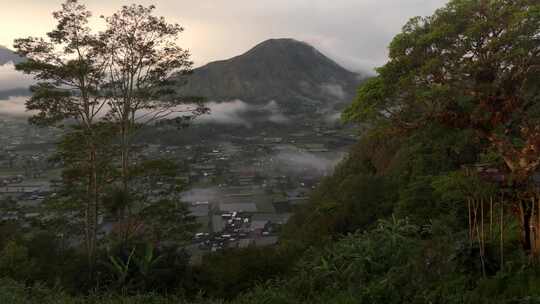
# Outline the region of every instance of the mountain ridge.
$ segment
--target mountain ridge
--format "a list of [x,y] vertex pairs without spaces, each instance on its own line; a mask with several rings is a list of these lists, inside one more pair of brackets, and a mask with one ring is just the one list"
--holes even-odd
[[193,70],[193,74],[185,78],[186,84],[178,90],[183,94],[205,97],[209,100],[221,102],[239,99],[251,104],[262,104],[273,100],[291,112],[295,112],[310,108],[331,107],[348,102],[353,98],[357,87],[365,76],[349,71],[307,43],[288,38],[280,38],[263,41],[244,53],[226,60],[215,61]]

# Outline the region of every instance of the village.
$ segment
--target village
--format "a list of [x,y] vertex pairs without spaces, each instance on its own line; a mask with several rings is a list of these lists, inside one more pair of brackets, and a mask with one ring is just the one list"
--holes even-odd
[[[277,242],[281,226],[287,222],[296,206],[306,203],[309,194],[323,177],[331,173],[334,167],[345,155],[347,149],[354,140],[355,133],[346,128],[339,128],[322,124],[316,127],[284,135],[279,137],[263,129],[258,135],[245,137],[232,134],[223,134],[214,142],[193,143],[189,145],[140,144],[139,160],[160,159],[172,160],[180,164],[175,181],[185,184],[186,191],[182,198],[197,221],[199,227],[187,248],[194,256],[227,248],[273,245]],[[45,208],[43,202],[56,195],[61,183],[62,162],[55,161],[54,142],[59,139],[60,131],[52,129],[40,129],[19,120],[2,121],[4,132],[1,137],[2,151],[0,161],[0,221],[19,221],[25,227],[59,215]],[[99,215],[100,236],[104,237],[114,229],[116,218],[103,212]],[[166,191],[168,185],[160,182],[149,187],[149,204],[158,193]],[[203,195],[189,195],[198,192],[207,193]]]

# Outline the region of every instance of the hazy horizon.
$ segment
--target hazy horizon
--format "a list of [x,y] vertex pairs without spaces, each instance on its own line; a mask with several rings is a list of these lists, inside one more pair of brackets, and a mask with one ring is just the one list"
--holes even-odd
[[[165,16],[169,21],[181,24],[186,28],[179,43],[182,47],[190,50],[196,66],[201,66],[209,62],[233,57],[246,51],[262,41],[273,38],[292,38],[309,43],[348,69],[357,72],[370,72],[375,67],[382,65],[387,59],[387,47],[393,37],[412,16],[423,16],[430,15],[438,8],[445,4],[447,0],[415,0],[405,1],[385,0],[381,1],[371,0],[343,0],[330,2],[321,0],[301,0],[255,1],[239,0],[234,3],[204,0],[191,3],[185,0],[148,0],[134,1],[112,0],[89,0],[83,2],[94,15],[92,22],[99,29],[99,16],[109,14],[124,5],[134,3],[146,5],[156,4],[156,14]],[[14,38],[30,36],[41,36],[53,28],[54,22],[51,13],[59,9],[64,0],[24,0],[10,3],[0,11],[0,19],[4,30],[0,32],[0,44],[12,49]]]

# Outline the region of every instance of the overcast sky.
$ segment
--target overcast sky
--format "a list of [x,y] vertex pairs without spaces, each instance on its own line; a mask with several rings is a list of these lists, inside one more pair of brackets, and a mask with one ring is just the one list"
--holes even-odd
[[[157,13],[187,28],[180,42],[182,46],[191,50],[193,59],[198,66],[211,61],[225,59],[243,53],[258,43],[270,38],[294,38],[311,44],[346,67],[355,71],[370,70],[385,63],[387,52],[387,47],[393,36],[398,33],[405,22],[412,17],[430,15],[438,8],[444,5],[448,0],[143,0],[135,1],[113,0],[81,0],[96,16],[109,14],[123,5],[133,3],[157,5]],[[0,13],[0,44],[11,47],[14,37],[39,36],[51,29],[54,23],[50,12],[58,9],[63,0],[0,0],[3,4]]]

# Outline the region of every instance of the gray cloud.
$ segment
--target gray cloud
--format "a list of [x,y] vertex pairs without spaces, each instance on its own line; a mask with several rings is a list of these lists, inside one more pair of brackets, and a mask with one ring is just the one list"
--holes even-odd
[[289,119],[282,113],[280,108],[278,104],[274,99],[267,104],[260,108],[263,111],[268,113],[267,117],[268,121],[279,124],[284,124],[289,122]]
[[235,100],[228,102],[211,102],[205,105],[210,109],[210,114],[199,117],[196,121],[198,123],[208,123],[231,124],[237,124],[246,125],[249,123],[243,119],[240,114],[248,111],[249,107],[246,103],[240,100]]
[[242,125],[247,127],[251,127],[254,121],[251,118],[255,117],[258,122],[264,121],[282,124],[289,122],[289,120],[281,111],[278,104],[274,101],[271,101],[264,105],[251,105],[241,100],[234,100],[227,102],[210,102],[206,105],[210,110],[210,114],[201,116],[194,121],[198,123],[233,124],[238,125]]
[[329,95],[337,98],[341,100],[345,99],[346,95],[346,94],[342,86],[338,84],[334,84],[328,83],[329,84],[325,84],[321,87],[324,92]]
[[278,153],[275,157],[278,166],[283,170],[293,173],[301,173],[305,171],[314,171],[323,174],[332,172],[336,165],[345,157],[346,153],[332,153],[318,154],[301,151],[295,151],[291,150],[289,151],[285,151]]
[[34,83],[33,78],[20,72],[15,70],[13,63],[7,63],[9,64],[0,65],[0,91],[10,91],[16,89],[27,88]]

